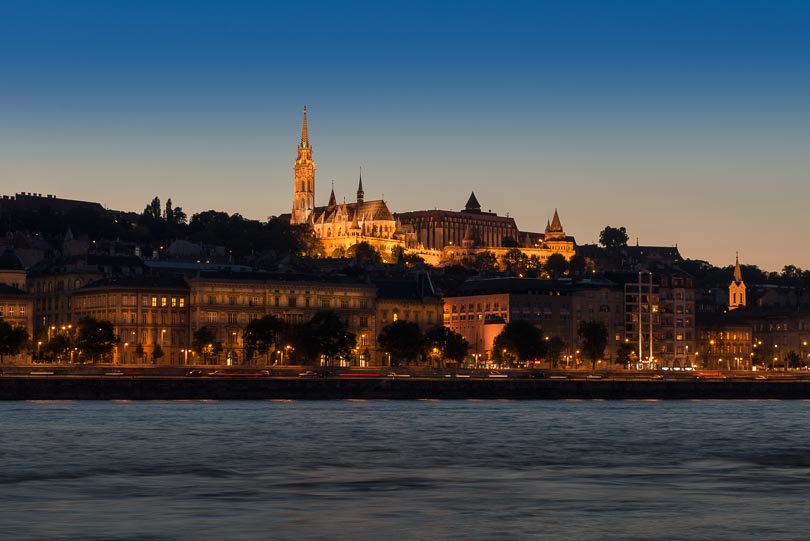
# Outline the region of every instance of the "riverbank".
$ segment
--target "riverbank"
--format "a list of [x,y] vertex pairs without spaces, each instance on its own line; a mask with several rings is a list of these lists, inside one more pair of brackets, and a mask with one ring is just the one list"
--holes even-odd
[[556,379],[428,378],[393,379],[389,378],[217,378],[112,376],[86,377],[48,376],[0,377],[0,400],[243,400],[266,399],[315,400],[346,399],[542,399],[680,399],[810,399],[810,381],[734,380],[642,380],[620,379],[582,380]]

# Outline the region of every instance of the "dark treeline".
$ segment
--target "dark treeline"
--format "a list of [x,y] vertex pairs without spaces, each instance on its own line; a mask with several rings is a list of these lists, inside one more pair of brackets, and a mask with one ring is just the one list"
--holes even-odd
[[117,241],[137,244],[155,249],[168,246],[172,241],[181,239],[197,243],[224,247],[234,259],[241,260],[249,256],[257,257],[264,253],[287,254],[317,253],[317,248],[308,234],[306,227],[290,225],[287,221],[273,216],[266,221],[248,219],[237,213],[229,214],[225,212],[210,210],[194,214],[189,219],[181,207],[174,206],[169,198],[164,207],[156,196],[140,214],[101,211],[90,208],[76,208],[64,213],[55,212],[45,205],[36,210],[13,210],[4,212],[0,218],[0,233],[21,231],[40,234],[44,238],[57,246],[69,229],[76,238],[85,236],[92,241]]

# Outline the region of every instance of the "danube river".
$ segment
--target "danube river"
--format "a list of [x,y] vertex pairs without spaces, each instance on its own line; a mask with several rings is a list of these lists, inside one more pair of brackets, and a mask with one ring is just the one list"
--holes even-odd
[[542,401],[370,401],[254,402],[0,402],[0,540],[195,540],[404,539],[685,540],[808,539],[806,517],[810,501],[810,402],[802,401]]

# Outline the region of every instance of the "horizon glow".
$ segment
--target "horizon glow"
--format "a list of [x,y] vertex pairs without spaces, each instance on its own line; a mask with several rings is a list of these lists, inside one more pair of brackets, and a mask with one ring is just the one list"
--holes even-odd
[[460,210],[473,190],[484,208],[514,217],[522,230],[541,231],[557,207],[564,227],[581,244],[595,242],[604,225],[627,227],[631,245],[678,245],[683,256],[729,266],[739,250],[741,262],[776,271],[789,264],[810,268],[810,242],[805,235],[810,187],[810,79],[806,59],[810,6],[802,2],[612,2],[518,2],[505,6],[485,1],[439,6],[426,2],[283,5],[267,6],[258,2],[166,2],[138,5],[122,2],[9,0],[0,4],[0,64],[4,75],[0,93],[0,193],[31,192],[98,201],[110,208],[139,211],[157,194],[192,213],[214,209],[261,219],[291,211],[294,160],[303,105],[309,107],[309,127],[316,165],[316,204],[325,204],[333,178],[338,199],[353,200],[360,165],[367,199],[385,198],[393,212],[439,208]]

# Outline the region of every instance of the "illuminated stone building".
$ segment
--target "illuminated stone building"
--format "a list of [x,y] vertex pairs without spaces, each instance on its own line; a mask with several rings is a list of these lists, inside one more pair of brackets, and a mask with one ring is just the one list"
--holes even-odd
[[328,256],[341,254],[354,245],[363,242],[367,243],[384,255],[390,255],[395,247],[405,248],[404,234],[398,230],[397,223],[384,200],[365,200],[361,173],[355,201],[349,203],[337,201],[333,188],[326,206],[315,207],[315,166],[308,134],[307,112],[305,107],[300,141],[294,168],[294,188],[293,207],[290,219],[292,224],[305,224],[311,227],[315,236],[322,244]]
[[435,210],[415,211],[396,214],[396,218],[402,229],[408,233],[410,251],[416,253],[432,264],[445,264],[457,262],[480,251],[489,251],[500,257],[510,250],[517,248],[527,256],[536,256],[544,263],[551,254],[557,253],[569,260],[575,255],[575,239],[565,234],[557,211],[548,223],[544,233],[520,232],[514,219],[508,216],[500,216],[490,211],[484,212],[474,193],[472,193],[462,211]]
[[143,260],[134,256],[116,256],[97,254],[87,254],[61,258],[53,262],[34,267],[28,274],[28,290],[34,297],[36,316],[34,323],[36,329],[46,329],[52,327],[60,327],[72,321],[71,297],[73,292],[90,283],[115,274],[136,275],[143,273]]
[[[229,365],[241,364],[244,359],[244,345],[242,339],[242,331],[249,322],[271,314],[291,324],[299,324],[310,320],[319,310],[334,310],[348,325],[349,331],[357,335],[358,342],[367,344],[369,357],[377,358],[376,336],[377,330],[374,310],[376,289],[373,285],[354,283],[336,276],[319,278],[291,275],[278,275],[259,273],[213,273],[202,273],[188,280],[191,296],[190,331],[194,332],[202,327],[210,328],[223,347],[222,360]],[[273,362],[285,362],[279,351]],[[366,359],[356,359],[365,363]]]
[[[87,316],[111,322],[120,341],[113,353],[113,362],[120,364],[156,364],[160,365],[183,364],[190,357],[189,302],[190,288],[182,278],[133,275],[114,275],[91,283],[72,292],[71,300],[73,325],[83,317]],[[142,347],[143,355],[138,356],[137,345]]]
[[716,370],[750,370],[754,356],[753,337],[753,324],[745,317],[744,310],[722,313],[699,313],[697,319],[696,367]]

